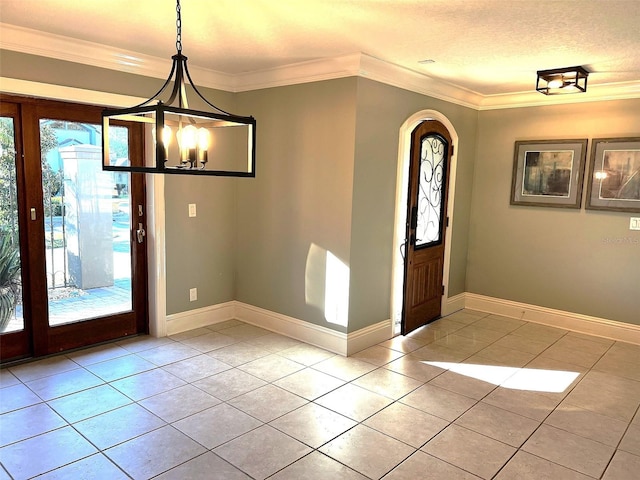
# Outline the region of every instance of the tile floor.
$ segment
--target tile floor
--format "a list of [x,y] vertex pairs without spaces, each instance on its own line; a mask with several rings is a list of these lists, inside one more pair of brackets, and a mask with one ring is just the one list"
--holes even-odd
[[140,337],[0,370],[0,479],[215,479],[463,479],[637,479],[640,466],[640,347],[503,317],[466,310],[441,319],[407,337],[398,337],[346,358],[235,320],[165,338]]

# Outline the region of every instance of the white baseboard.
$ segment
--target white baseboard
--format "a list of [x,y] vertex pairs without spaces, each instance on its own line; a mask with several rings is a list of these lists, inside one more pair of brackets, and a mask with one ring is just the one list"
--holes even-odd
[[443,303],[441,309],[441,316],[443,317],[449,315],[465,308],[465,292],[446,299]]
[[348,334],[337,331],[264,309],[236,301],[236,319],[270,330],[345,356],[350,355],[386,340],[392,337],[392,328],[390,319],[378,323]]
[[166,316],[166,335],[172,335],[197,328],[199,328],[228,320],[234,319],[236,311],[236,301],[231,301],[224,303],[179,313]]
[[500,315],[564,329],[585,334],[595,335],[613,340],[636,344],[640,345],[640,325],[631,324],[543,307],[470,293],[464,293],[464,308]]

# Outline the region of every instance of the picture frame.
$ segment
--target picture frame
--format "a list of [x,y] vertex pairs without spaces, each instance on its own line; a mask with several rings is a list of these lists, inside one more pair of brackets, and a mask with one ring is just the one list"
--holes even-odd
[[588,175],[586,209],[601,210],[635,213],[640,213],[640,137],[629,137],[625,138],[600,138],[592,140],[589,171]]
[[562,140],[538,140],[516,141],[515,145],[510,205],[540,206],[547,207],[580,209],[582,201],[582,194],[588,139],[564,139]]

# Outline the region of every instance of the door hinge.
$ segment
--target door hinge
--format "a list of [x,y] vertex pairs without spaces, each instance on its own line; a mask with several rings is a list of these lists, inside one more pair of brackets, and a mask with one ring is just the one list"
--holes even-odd
[[448,215],[446,218],[446,227],[449,227],[450,220]]
[[446,294],[445,293],[445,287],[446,286],[442,285],[442,295]]
[[455,155],[454,154],[454,145],[451,145],[451,156]]

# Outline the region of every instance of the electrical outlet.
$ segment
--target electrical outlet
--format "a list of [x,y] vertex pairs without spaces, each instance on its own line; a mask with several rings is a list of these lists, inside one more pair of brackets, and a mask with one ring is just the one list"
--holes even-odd
[[631,217],[630,220],[630,230],[640,230],[640,218],[636,217]]
[[188,207],[189,217],[196,217],[196,204],[189,204]]
[[196,301],[197,299],[197,288],[191,288],[189,291],[190,302],[191,301]]

